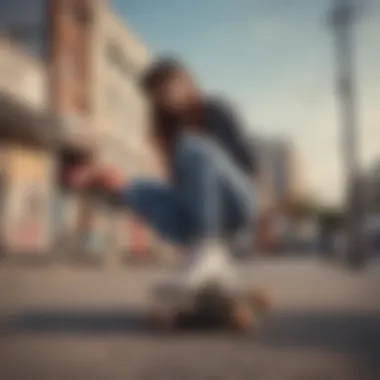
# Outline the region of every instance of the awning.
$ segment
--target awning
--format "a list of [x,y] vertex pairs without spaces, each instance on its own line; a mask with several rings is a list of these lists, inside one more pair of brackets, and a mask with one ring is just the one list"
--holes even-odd
[[0,92],[0,139],[5,140],[16,140],[43,146],[48,149],[62,150],[67,151],[78,151],[84,154],[90,153],[93,146],[85,139],[69,139],[65,137],[63,132],[65,127],[64,122],[58,117],[46,111],[40,111],[17,99],[8,94]]
[[28,141],[32,143],[41,144],[45,146],[53,146],[57,141],[57,131],[54,127],[54,123],[53,118],[48,116],[46,113],[35,110],[31,107],[21,101],[14,98],[8,94],[0,93],[0,138],[18,139]]

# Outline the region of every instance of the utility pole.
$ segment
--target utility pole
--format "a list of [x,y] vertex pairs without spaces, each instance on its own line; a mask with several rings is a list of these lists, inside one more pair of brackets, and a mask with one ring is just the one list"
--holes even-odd
[[331,24],[334,30],[337,67],[337,84],[338,100],[340,104],[340,108],[342,128],[342,144],[343,162],[345,169],[346,209],[347,211],[346,224],[346,242],[345,246],[347,259],[349,264],[354,267],[362,267],[365,263],[365,250],[363,230],[363,212],[361,194],[361,189],[358,160],[358,128],[357,103],[355,94],[354,75],[354,55],[353,42],[354,24],[356,17],[357,9],[351,0],[333,0],[333,5],[330,17]]

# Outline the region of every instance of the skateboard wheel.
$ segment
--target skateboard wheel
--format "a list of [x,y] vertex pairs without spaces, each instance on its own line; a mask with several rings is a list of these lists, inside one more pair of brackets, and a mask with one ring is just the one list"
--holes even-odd
[[271,305],[270,298],[266,291],[265,291],[261,289],[255,289],[250,293],[249,298],[251,304],[254,309],[260,313],[264,313],[268,311],[269,310]]
[[168,310],[162,310],[156,309],[151,312],[149,316],[149,323],[151,327],[162,329],[169,329],[173,327],[174,327],[175,321],[175,315],[171,312]]
[[254,321],[254,316],[252,310],[252,308],[246,303],[239,303],[241,304],[237,304],[232,316],[232,325],[235,330],[239,332],[245,332],[249,330],[252,326]]

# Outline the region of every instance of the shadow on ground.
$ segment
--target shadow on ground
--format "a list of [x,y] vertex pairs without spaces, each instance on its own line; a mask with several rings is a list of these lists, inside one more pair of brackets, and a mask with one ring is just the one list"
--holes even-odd
[[[331,349],[341,351],[350,351],[363,353],[368,352],[380,354],[380,313],[328,312],[278,312],[268,316],[255,341],[266,346],[289,347],[311,347]],[[29,311],[4,319],[0,323],[1,333],[47,333],[51,334],[68,333],[109,334],[115,333],[134,334],[152,334],[151,330],[147,328],[146,315],[143,310],[129,309],[127,310],[110,312],[60,311],[47,310]]]
[[380,313],[329,312],[288,312],[286,313],[279,313],[270,317],[267,322],[260,337],[260,342],[269,346],[280,346],[315,347],[347,351],[363,352],[368,350],[372,352],[376,351],[380,355]]
[[146,332],[145,324],[143,322],[145,315],[142,311],[131,310],[99,312],[73,311],[68,310],[62,311],[46,310],[30,311],[7,318],[0,324],[2,333],[50,333],[54,334],[65,333],[87,333],[96,335],[100,334],[123,333],[130,334],[134,333],[138,334]]

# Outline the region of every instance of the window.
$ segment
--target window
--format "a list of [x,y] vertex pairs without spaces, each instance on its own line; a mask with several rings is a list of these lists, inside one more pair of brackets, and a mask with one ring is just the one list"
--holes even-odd
[[122,73],[125,75],[129,75],[134,74],[135,71],[132,65],[125,56],[122,50],[118,45],[117,43],[113,41],[109,41],[106,46],[106,53],[108,61],[113,65]]
[[89,4],[90,3],[86,0],[73,0],[68,2],[67,3],[67,9],[70,13],[77,24],[84,26],[88,25],[91,23],[92,19],[92,13]]

